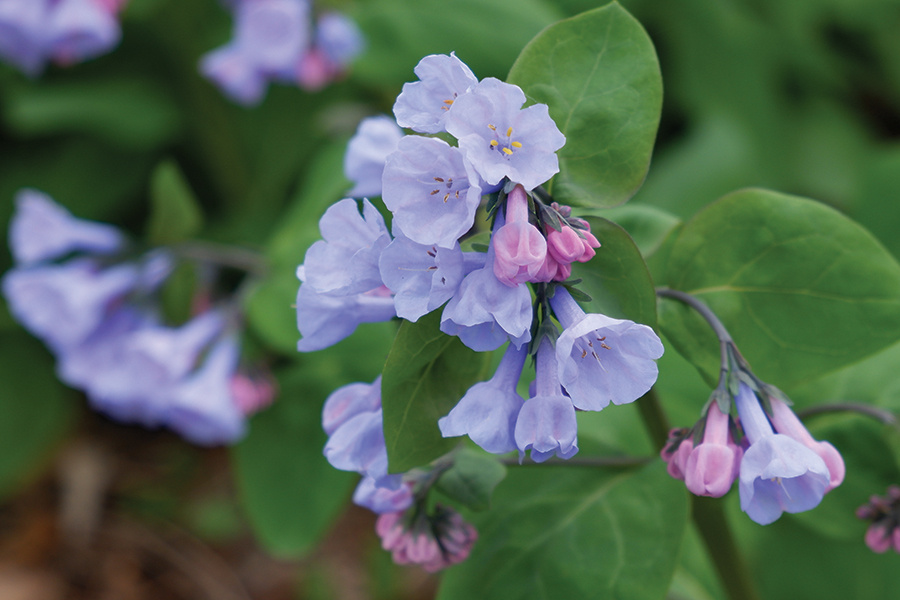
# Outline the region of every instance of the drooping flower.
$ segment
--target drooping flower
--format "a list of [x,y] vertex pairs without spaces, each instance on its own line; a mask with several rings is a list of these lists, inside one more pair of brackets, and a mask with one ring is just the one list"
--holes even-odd
[[519,452],[521,462],[526,452],[530,449],[532,460],[541,463],[555,455],[563,459],[571,458],[578,452],[575,408],[570,399],[563,395],[558,376],[557,358],[551,341],[546,337],[541,340],[537,353],[535,388],[535,395],[525,402],[519,413],[515,427],[515,439]]
[[857,518],[872,521],[865,535],[865,543],[873,552],[883,553],[892,548],[895,552],[900,553],[900,486],[893,485],[888,488],[887,493],[884,497],[873,495],[868,503],[858,508],[856,512]]
[[338,12],[330,11],[321,15],[316,22],[314,47],[326,58],[332,79],[345,69],[363,50],[365,46],[365,41],[356,23],[345,15]]
[[557,317],[564,329],[556,344],[557,359],[559,364],[559,379],[577,408],[584,410],[601,410],[610,403],[621,404],[632,402],[648,391],[656,381],[658,370],[655,362],[663,353],[662,343],[650,327],[625,320],[614,319],[601,314],[586,314],[565,288],[558,287],[550,302]]
[[463,95],[478,82],[477,78],[464,63],[452,53],[448,55],[429,55],[420,60],[414,70],[415,74],[419,77],[419,81],[405,83],[394,105],[393,111],[399,125],[410,128],[420,133],[438,133],[444,131],[444,124],[449,111],[459,96]]
[[683,467],[685,484],[689,491],[697,495],[715,497],[721,497],[729,491],[734,481],[738,477],[743,450],[733,441],[730,430],[729,416],[721,412],[717,403],[712,401],[707,412],[702,440],[692,448]]
[[439,419],[438,425],[444,437],[467,435],[477,444],[486,451],[497,454],[508,452],[517,449],[515,434],[517,418],[524,402],[516,390],[527,355],[527,348],[518,349],[510,343],[492,379],[484,382],[477,383],[470,388],[449,414]]
[[467,558],[477,538],[477,531],[455,511],[438,504],[431,515],[415,508],[405,512],[401,511],[382,514],[376,522],[376,531],[382,540],[382,547],[391,552],[394,562],[398,564],[417,564],[429,572],[435,572],[462,561]]
[[[378,479],[368,476],[363,477],[354,491],[353,502],[378,514],[389,513],[406,510],[413,502],[413,495],[409,485],[402,482],[402,475],[389,475]],[[396,485],[391,484],[393,479]]]
[[399,141],[404,136],[403,132],[390,117],[383,115],[362,119],[355,134],[349,141],[344,159],[344,174],[355,185],[347,194],[353,198],[382,196],[382,178],[387,157],[397,149]]
[[787,435],[775,433],[753,390],[742,381],[735,402],[749,447],[745,450],[740,466],[739,486],[741,507],[753,521],[765,525],[777,520],[783,512],[795,513],[812,509],[821,502],[831,479],[828,468],[823,460],[813,451]]
[[483,191],[475,172],[464,158],[460,150],[439,139],[420,136],[406,136],[399,141],[397,151],[387,156],[383,177],[383,201],[394,216],[393,227],[400,229],[406,237],[421,244],[434,244],[451,249],[460,237],[471,229]]
[[660,456],[667,465],[667,471],[670,476],[676,479],[684,481],[685,476],[685,470],[688,458],[694,447],[692,436],[693,434],[693,429],[685,428],[677,428],[669,431],[668,440],[660,452]]
[[494,231],[491,241],[495,254],[494,273],[498,280],[509,286],[536,280],[536,276],[544,264],[547,251],[547,241],[538,229],[529,222],[528,200],[524,188],[517,184],[507,197],[506,203],[505,224]]
[[546,105],[538,103],[522,110],[526,98],[521,89],[493,78],[486,78],[456,100],[446,119],[446,129],[459,140],[459,146],[483,180],[492,185],[498,183],[505,177],[531,190],[548,180],[559,170],[557,151],[565,144],[565,138],[550,116]]

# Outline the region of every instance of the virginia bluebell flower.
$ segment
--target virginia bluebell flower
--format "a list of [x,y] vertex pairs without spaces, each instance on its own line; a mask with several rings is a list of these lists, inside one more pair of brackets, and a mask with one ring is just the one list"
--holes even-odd
[[419,510],[399,511],[380,515],[376,523],[376,532],[382,540],[382,547],[392,553],[392,558],[396,564],[417,564],[428,572],[435,572],[462,561],[468,557],[472,547],[477,539],[477,531],[454,510],[438,504],[431,514]]
[[517,348],[510,343],[492,379],[478,383],[471,387],[452,410],[438,421],[438,425],[444,437],[467,435],[478,445],[488,452],[499,454],[517,449],[515,437],[516,422],[524,401],[516,390],[528,352],[526,347]]
[[506,203],[505,224],[495,230],[491,242],[495,252],[494,273],[498,280],[509,286],[537,280],[537,276],[545,262],[547,250],[547,241],[543,235],[529,220],[528,198],[522,185],[516,185],[507,197]]
[[716,402],[711,402],[707,413],[702,438],[699,444],[695,445],[689,441],[691,449],[683,466],[684,478],[687,489],[697,495],[715,497],[721,497],[729,491],[734,481],[738,477],[743,450],[735,442],[731,433],[729,416],[723,413]]
[[627,320],[614,319],[601,314],[586,314],[565,288],[558,287],[550,302],[557,317],[564,329],[556,344],[557,359],[559,364],[559,378],[576,407],[583,410],[601,410],[610,403],[621,404],[632,402],[648,391],[656,381],[658,370],[655,362],[663,353],[662,343],[650,327]]
[[522,109],[526,96],[519,87],[487,77],[457,99],[446,118],[446,130],[459,140],[459,146],[484,181],[492,185],[498,183],[505,177],[531,190],[549,179],[559,170],[557,151],[565,144],[565,138],[550,116],[546,105],[538,104]]
[[445,130],[444,123],[451,108],[459,96],[463,95],[479,81],[469,68],[451,52],[450,55],[429,55],[420,60],[414,70],[415,74],[419,77],[419,81],[405,83],[394,105],[393,111],[399,125],[410,128],[420,133],[438,133]]
[[383,177],[383,201],[394,216],[393,227],[398,228],[410,239],[421,244],[435,244],[448,248],[453,247],[459,238],[472,227],[476,211],[481,199],[482,191],[477,174],[463,157],[460,150],[439,139],[420,136],[407,136],[400,140],[396,151],[387,157]]
[[404,135],[393,119],[384,115],[362,119],[355,134],[349,141],[344,158],[344,173],[349,180],[354,183],[354,187],[348,192],[349,196],[358,198],[382,196],[382,178],[387,156],[397,149],[399,141]]
[[765,525],[777,520],[783,512],[795,513],[812,509],[820,503],[830,482],[830,473],[824,461],[813,451],[787,435],[775,433],[755,393],[746,383],[741,382],[735,401],[737,409],[749,447],[745,450],[740,466],[740,482],[739,487],[741,508],[755,522]]

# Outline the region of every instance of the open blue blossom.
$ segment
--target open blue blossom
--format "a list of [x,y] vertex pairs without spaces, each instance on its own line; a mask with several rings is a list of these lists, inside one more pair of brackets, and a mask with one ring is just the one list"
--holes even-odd
[[387,157],[383,177],[383,199],[387,208],[394,214],[393,226],[400,229],[408,238],[421,244],[435,244],[448,248],[453,247],[459,238],[472,227],[482,193],[477,174],[465,160],[461,151],[439,139],[420,136],[407,136],[400,140],[397,151]]
[[457,244],[454,248],[444,248],[434,245],[423,245],[412,241],[400,234],[387,247],[380,257],[380,272],[385,285],[393,292],[397,316],[415,322],[422,316],[441,306],[455,294],[464,276],[473,270],[483,266],[485,255],[473,252],[463,253]]
[[763,525],[771,523],[778,519],[783,512],[795,513],[812,509],[820,503],[830,482],[830,473],[824,461],[813,451],[791,437],[775,433],[759,401],[751,388],[741,381],[735,403],[749,447],[744,453],[740,466],[739,487],[741,508],[754,521]]
[[528,353],[526,347],[518,349],[510,343],[494,375],[489,381],[477,383],[470,388],[449,414],[439,419],[438,425],[444,437],[467,435],[477,444],[486,451],[497,454],[508,452],[517,449],[515,434],[516,422],[524,401],[516,389]]
[[446,119],[446,130],[459,139],[458,145],[483,180],[489,184],[498,184],[505,176],[531,190],[551,178],[559,169],[556,152],[565,144],[565,138],[550,116],[546,104],[536,104],[521,110],[526,98],[520,87],[487,77],[457,99]]
[[56,259],[74,251],[85,251],[97,254],[116,252],[124,246],[125,239],[121,231],[114,226],[75,218],[70,212],[42,192],[31,189],[22,189],[15,195],[16,211],[10,222],[9,235],[9,245],[14,258],[18,264],[24,265]]
[[524,403],[515,425],[515,439],[520,455],[520,463],[524,457],[526,451],[531,450],[531,458],[536,462],[543,462],[555,455],[563,459],[571,458],[578,452],[577,439],[577,425],[574,407],[571,400],[563,395],[557,373],[556,353],[550,340],[546,337],[541,340],[537,353],[535,395]]
[[353,197],[369,197],[382,195],[382,177],[387,157],[397,149],[400,139],[404,137],[403,132],[390,117],[383,115],[362,119],[355,134],[349,141],[344,158],[344,174],[355,185],[347,194]]
[[366,476],[362,478],[354,492],[353,499],[354,503],[364,507],[378,514],[382,514],[406,510],[413,502],[413,495],[409,485],[404,484],[401,475],[390,475],[376,480],[375,478]]
[[631,321],[615,319],[599,314],[586,314],[564,287],[558,287],[550,301],[554,311],[564,330],[557,341],[556,348],[560,380],[576,407],[583,410],[601,410],[609,404],[624,404],[636,400],[652,387],[658,376],[656,361],[663,353],[662,343],[651,328]]
[[343,386],[333,391],[327,398],[323,408],[322,421],[323,428],[327,435],[332,435],[336,429],[354,416],[361,413],[377,411],[381,407],[380,386],[380,375],[372,384],[360,383],[354,383]]
[[[443,311],[440,329],[445,333],[458,336],[465,345],[476,351],[488,351],[497,349],[508,340],[519,348],[531,339],[530,329],[533,316],[530,293],[527,285],[521,284],[510,287],[498,280],[494,273],[494,250],[490,245],[484,267],[473,271],[464,278],[458,291],[448,303]],[[503,218],[498,215],[495,224],[495,230],[503,225]]]
[[175,388],[172,393],[166,416],[166,425],[194,444],[207,446],[231,443],[244,436],[246,425],[245,415],[240,409],[232,393],[231,382],[238,365],[240,347],[237,338],[232,335],[226,335],[216,342],[201,366]]
[[331,205],[320,220],[319,225],[323,239],[314,243],[307,251],[304,262],[304,285],[310,286],[318,292],[336,295],[348,295],[366,292],[382,285],[378,264],[380,256],[391,240],[383,219],[372,204],[363,199],[363,215],[360,214],[357,202],[352,199],[345,199]]
[[352,60],[362,52],[365,46],[365,41],[358,27],[353,20],[341,13],[332,11],[323,14],[317,19],[315,35],[315,46],[329,61],[332,70],[341,70],[347,67]]
[[415,74],[419,77],[419,81],[405,83],[395,103],[393,111],[399,125],[410,128],[420,133],[436,133],[444,131],[444,124],[447,115],[458,97],[464,94],[479,81],[468,67],[452,53],[448,55],[429,55],[420,60],[414,70]]

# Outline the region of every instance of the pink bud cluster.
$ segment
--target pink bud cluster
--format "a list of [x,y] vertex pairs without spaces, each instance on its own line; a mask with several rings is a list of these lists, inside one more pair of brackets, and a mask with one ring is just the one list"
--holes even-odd
[[577,219],[570,219],[577,229],[564,222],[559,230],[548,224],[546,237],[538,227],[531,223],[527,193],[522,185],[516,185],[507,197],[506,218],[505,224],[494,233],[492,240],[495,252],[494,273],[498,280],[510,287],[527,282],[565,281],[571,274],[571,263],[576,262],[586,262],[595,255],[595,249],[601,244],[591,232],[587,222]]
[[865,542],[870,549],[877,553],[884,553],[892,548],[895,552],[900,553],[900,486],[893,485],[888,488],[886,496],[882,497],[875,495],[871,496],[869,503],[860,507],[856,512],[857,518],[873,521],[865,535]]
[[[435,572],[462,561],[467,558],[477,538],[477,531],[456,512],[438,504],[433,515],[414,514],[410,523],[407,511],[387,513],[380,515],[376,523],[376,532],[382,540],[382,548],[391,552],[394,562],[398,564],[417,564],[429,572]],[[419,511],[416,506],[411,511]]]

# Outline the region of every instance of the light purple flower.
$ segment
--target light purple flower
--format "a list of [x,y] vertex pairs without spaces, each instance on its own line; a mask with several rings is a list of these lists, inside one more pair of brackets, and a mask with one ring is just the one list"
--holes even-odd
[[601,314],[585,314],[566,289],[558,286],[550,303],[564,330],[557,341],[556,350],[559,363],[559,378],[576,407],[583,410],[601,410],[611,402],[615,404],[629,403],[646,393],[656,381],[658,370],[655,362],[663,353],[663,347],[658,337],[651,328],[626,320],[614,319]]
[[344,158],[344,172],[347,178],[355,184],[348,194],[353,197],[370,197],[382,195],[382,177],[387,157],[397,149],[399,141],[404,136],[403,132],[390,117],[383,115],[362,119],[355,134],[349,141]]
[[420,136],[406,136],[399,141],[398,149],[387,157],[383,177],[383,201],[394,216],[393,227],[398,228],[410,239],[421,244],[435,244],[447,248],[453,247],[461,236],[471,229],[482,192],[476,173],[465,160],[461,151],[439,139]]
[[114,226],[75,218],[70,212],[42,192],[31,189],[21,189],[16,196],[16,212],[10,222],[9,235],[10,248],[16,262],[22,266],[58,258],[74,251],[86,251],[99,254],[116,252],[121,249],[125,241],[122,232]]
[[448,55],[429,55],[420,60],[414,70],[420,81],[405,83],[395,103],[393,111],[399,125],[421,133],[437,133],[443,131],[446,117],[455,101],[477,83],[477,79],[468,67],[452,53]]
[[166,416],[166,425],[193,443],[206,446],[233,443],[244,435],[246,426],[244,414],[238,406],[231,392],[230,381],[238,366],[239,354],[239,344],[235,336],[229,335],[215,343],[200,368],[184,380],[173,390]]
[[40,338],[56,353],[78,344],[89,336],[107,316],[115,303],[139,284],[140,278],[139,270],[133,265],[125,264],[104,269],[95,261],[85,258],[70,261],[61,265],[50,264],[10,270],[4,277],[2,283],[3,291],[13,316],[35,335]]
[[557,373],[557,361],[552,342],[545,337],[540,344],[537,354],[535,395],[525,402],[519,414],[515,427],[515,440],[519,451],[520,463],[524,457],[526,451],[531,450],[531,458],[536,462],[543,462],[555,455],[563,459],[571,458],[578,452],[577,439],[577,425],[574,406],[569,398],[563,396]]
[[[393,297],[388,289],[383,286],[363,293],[346,296],[340,296],[316,292],[312,287],[305,284],[300,285],[296,301],[298,329],[303,338],[298,341],[298,351],[306,352],[324,349],[344,339],[353,333],[359,324],[364,323],[388,321],[396,315]],[[303,280],[303,266],[298,269],[298,277]]]
[[365,41],[358,27],[352,19],[339,12],[326,12],[319,17],[316,24],[315,41],[315,47],[323,53],[330,63],[334,71],[338,71],[347,67],[352,60],[362,52],[365,46]]
[[0,57],[18,68],[28,76],[36,76],[43,70],[46,59],[46,25],[49,0],[5,0],[0,3]]
[[[442,315],[440,329],[445,333],[458,336],[465,345],[476,351],[488,351],[497,349],[508,340],[518,348],[531,339],[530,329],[533,317],[530,293],[526,285],[508,286],[498,280],[493,272],[494,252],[490,246],[484,267],[471,272],[463,280],[457,292],[446,305]],[[502,226],[502,218],[498,217],[494,227]]]
[[515,434],[517,418],[524,402],[523,398],[517,393],[516,388],[528,353],[526,348],[517,349],[511,344],[507,349],[494,375],[489,381],[477,383],[470,388],[449,414],[439,419],[438,424],[443,437],[450,437],[468,435],[475,443],[488,452],[499,454],[517,449]]
[[235,44],[229,44],[205,54],[201,59],[199,69],[204,76],[214,82],[227,97],[242,105],[251,106],[260,102],[265,94],[268,86],[268,79]]
[[742,450],[733,440],[730,431],[729,416],[722,413],[716,402],[712,402],[707,413],[702,441],[692,449],[684,466],[684,479],[687,489],[697,495],[715,497],[721,497],[728,492],[739,473]]
[[444,304],[456,293],[464,276],[475,269],[483,267],[485,254],[475,252],[463,253],[458,246],[448,249],[433,245],[422,245],[412,241],[400,234],[385,249],[380,258],[380,272],[385,285],[393,292],[397,315],[412,322]]
[[121,35],[119,24],[113,12],[95,0],[57,0],[53,5],[49,17],[47,47],[48,54],[59,64],[68,65],[105,53],[119,42]]
[[409,485],[403,484],[401,475],[388,475],[377,480],[368,476],[363,477],[357,486],[353,496],[354,503],[364,507],[378,514],[402,511],[408,508],[413,503],[413,496]]
[[391,240],[383,219],[373,205],[367,200],[363,200],[363,215],[360,214],[357,202],[352,199],[344,199],[330,206],[320,220],[319,225],[323,240],[317,241],[307,250],[303,266],[305,271],[304,284],[321,293],[344,296],[366,292],[382,285],[378,264],[381,253]]
[[544,265],[547,252],[547,242],[542,233],[529,222],[528,200],[524,188],[517,184],[507,197],[506,206],[506,223],[495,231],[490,242],[495,252],[494,273],[498,280],[509,286],[536,280],[536,277]]
[[354,471],[377,479],[386,475],[388,462],[382,426],[383,418],[380,407],[375,411],[361,412],[348,419],[332,433],[324,449],[325,457],[332,466],[340,470]]
[[324,431],[330,436],[334,431],[348,420],[357,414],[376,411],[381,408],[380,383],[382,377],[378,376],[372,384],[356,383],[345,385],[333,391],[326,400],[323,408],[322,423]]
[[546,105],[537,104],[521,110],[526,98],[521,89],[493,78],[486,78],[457,99],[445,122],[447,131],[458,138],[460,147],[481,177],[489,184],[498,184],[505,176],[530,190],[545,182],[559,170],[557,152],[564,144],[565,138],[551,118]]
[[763,525],[773,522],[779,518],[783,512],[795,513],[812,509],[820,503],[829,484],[830,478],[829,470],[822,458],[801,443],[786,435],[775,433],[754,392],[742,381],[735,402],[749,446],[741,459],[739,491],[742,510],[754,521]]

